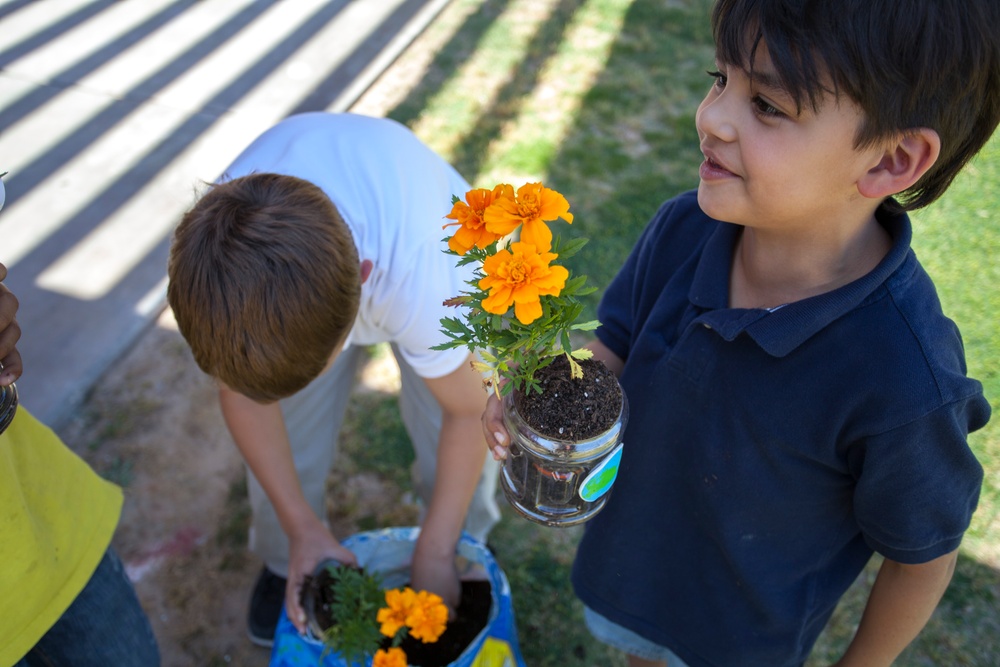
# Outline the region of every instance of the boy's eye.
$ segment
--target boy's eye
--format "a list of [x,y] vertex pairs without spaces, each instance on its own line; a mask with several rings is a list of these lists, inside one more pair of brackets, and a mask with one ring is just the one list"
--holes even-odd
[[719,71],[707,71],[707,74],[715,79],[715,83],[714,85],[720,89],[724,89],[727,82],[727,78],[724,74]]
[[761,116],[774,117],[778,117],[784,115],[781,111],[769,103],[763,98],[758,95],[753,97],[752,102],[755,113]]

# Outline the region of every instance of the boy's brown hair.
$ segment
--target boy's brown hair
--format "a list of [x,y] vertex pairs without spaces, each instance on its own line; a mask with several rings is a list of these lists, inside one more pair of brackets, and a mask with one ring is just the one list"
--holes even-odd
[[168,265],[168,302],[200,368],[232,389],[262,404],[293,395],[320,374],[351,328],[359,306],[361,286],[360,265],[352,234],[329,198],[315,184],[290,176],[268,173],[256,173],[212,186],[182,219],[174,234]]

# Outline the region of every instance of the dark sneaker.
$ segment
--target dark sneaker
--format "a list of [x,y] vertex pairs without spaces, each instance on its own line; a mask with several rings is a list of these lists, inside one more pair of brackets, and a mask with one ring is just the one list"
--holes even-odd
[[284,602],[287,579],[273,573],[264,566],[256,583],[251,597],[248,615],[248,634],[251,641],[258,646],[271,647],[273,643],[276,628]]

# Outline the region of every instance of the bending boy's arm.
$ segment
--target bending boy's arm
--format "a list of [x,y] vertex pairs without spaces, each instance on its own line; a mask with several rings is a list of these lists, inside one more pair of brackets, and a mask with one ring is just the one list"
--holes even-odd
[[304,629],[304,616],[298,601],[298,591],[305,575],[311,573],[317,563],[324,558],[331,557],[346,563],[356,562],[353,554],[341,546],[315,514],[303,495],[295,467],[279,403],[261,404],[225,387],[220,387],[220,402],[223,415],[237,447],[276,510],[278,518],[290,544],[288,583],[286,590],[286,604],[289,618],[300,630]]
[[442,409],[442,424],[438,445],[438,457],[433,493],[415,550],[412,573],[415,587],[430,590],[439,594],[452,609],[457,606],[460,590],[454,566],[455,551],[473,494],[480,478],[486,455],[480,420],[485,406],[486,397],[480,375],[471,369],[472,356],[448,376],[424,380]]
[[856,635],[841,660],[836,663],[838,667],[864,666],[868,667],[889,666],[923,629],[944,593],[951,579],[957,558],[957,550],[926,563],[910,565],[886,559],[881,567],[871,592]]

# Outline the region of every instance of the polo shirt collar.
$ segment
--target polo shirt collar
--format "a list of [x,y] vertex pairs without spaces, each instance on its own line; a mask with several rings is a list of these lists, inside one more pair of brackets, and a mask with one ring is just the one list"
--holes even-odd
[[709,238],[699,261],[689,292],[689,301],[704,312],[697,320],[715,329],[728,342],[745,332],[767,353],[776,357],[784,357],[832,322],[852,310],[880,290],[893,273],[900,269],[909,256],[912,230],[908,216],[904,213],[891,214],[880,208],[875,215],[892,239],[892,247],[880,263],[868,274],[833,291],[773,309],[728,309],[729,282],[733,252],[743,227],[721,222]]

